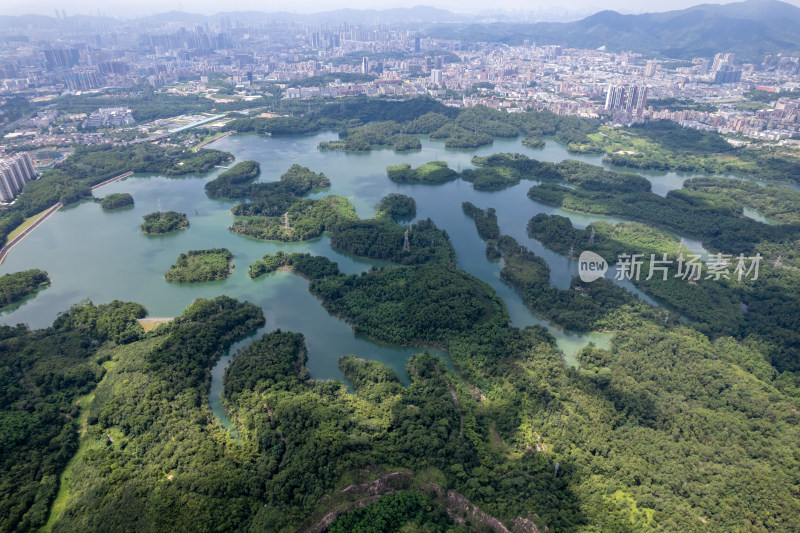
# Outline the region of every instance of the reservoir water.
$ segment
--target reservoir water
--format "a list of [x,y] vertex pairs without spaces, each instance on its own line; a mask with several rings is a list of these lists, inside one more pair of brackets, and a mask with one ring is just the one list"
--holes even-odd
[[[153,317],[176,317],[196,298],[211,298],[223,294],[262,306],[267,320],[266,327],[238,343],[232,351],[264,332],[278,328],[304,333],[308,346],[308,370],[314,379],[342,379],[337,363],[340,357],[351,353],[388,364],[406,383],[405,360],[421,348],[389,346],[356,336],[348,324],[327,314],[317,299],[308,292],[306,280],[286,272],[276,272],[252,281],[247,274],[248,266],[266,253],[300,251],[325,256],[336,262],[344,273],[359,273],[376,263],[333,251],[326,236],[301,243],[264,242],[229,233],[228,228],[234,219],[229,210],[235,202],[209,199],[203,185],[215,177],[222,169],[203,176],[169,177],[139,174],[111,184],[95,192],[100,197],[115,192],[128,192],[134,197],[135,206],[110,212],[103,211],[97,203],[86,201],[61,209],[14,248],[0,267],[0,274],[34,268],[48,271],[53,285],[22,302],[2,310],[0,321],[5,324],[25,323],[34,329],[49,326],[59,313],[88,298],[98,305],[115,299],[142,303]],[[505,302],[514,326],[541,324],[552,331],[570,363],[576,351],[590,341],[606,347],[611,334],[567,332],[528,311],[517,292],[499,279],[501,264],[488,261],[473,222],[462,212],[461,203],[468,200],[480,207],[495,207],[502,233],[511,235],[550,264],[552,284],[565,289],[577,271],[576,263],[545,248],[526,235],[526,223],[536,213],[557,213],[568,217],[580,228],[600,219],[615,223],[622,219],[573,213],[530,201],[525,193],[536,182],[526,182],[499,192],[480,192],[460,180],[437,186],[395,184],[386,177],[386,166],[407,162],[414,166],[441,159],[457,170],[471,167],[472,156],[504,152],[519,152],[540,160],[559,162],[569,157],[600,165],[602,156],[573,156],[551,139],[542,150],[523,147],[519,139],[497,140],[491,145],[472,150],[446,150],[442,141],[424,139],[422,150],[401,154],[388,149],[361,154],[317,151],[318,142],[337,138],[333,131],[310,136],[268,137],[235,134],[215,142],[211,147],[233,153],[238,161],[251,159],[261,162],[261,181],[274,181],[295,162],[330,177],[332,186],[311,196],[337,194],[351,199],[360,217],[373,217],[375,204],[387,193],[399,192],[416,198],[418,218],[430,218],[448,233],[456,250],[458,266],[491,285]],[[164,274],[182,251],[224,247],[233,252],[235,269],[227,280],[197,284],[174,284],[166,282]],[[187,213],[190,228],[162,236],[146,236],[139,231],[142,215],[161,209]],[[227,422],[220,405],[221,377],[229,358],[228,354],[213,368],[210,400],[214,412]],[[679,186],[686,176],[647,174],[659,195]]]

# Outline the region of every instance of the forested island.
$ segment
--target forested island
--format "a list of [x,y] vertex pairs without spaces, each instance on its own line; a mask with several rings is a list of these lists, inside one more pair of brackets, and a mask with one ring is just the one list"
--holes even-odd
[[7,274],[0,276],[0,307],[9,305],[21,300],[27,296],[50,284],[50,280],[47,272],[37,269],[29,270]]
[[140,227],[142,232],[148,234],[161,234],[188,228],[189,224],[187,215],[173,211],[167,211],[165,212],[157,212],[151,213],[142,217],[144,221]]
[[211,249],[207,250],[191,250],[185,253],[181,253],[177,260],[165,274],[165,278],[168,282],[183,283],[191,283],[213,281],[227,278],[233,268],[231,264],[233,255],[228,249]]
[[402,184],[439,184],[459,179],[469,182],[475,190],[486,191],[496,191],[517,185],[523,180],[563,183],[572,186],[582,186],[596,191],[608,186],[624,192],[649,191],[650,185],[646,179],[636,174],[610,171],[598,166],[573,160],[566,160],[559,163],[544,162],[516,153],[499,153],[483,157],[475,156],[470,162],[478,168],[457,172],[451,169],[442,161],[432,161],[415,168],[408,164],[404,164],[387,167],[387,174],[390,180]]
[[488,207],[484,209],[479,208],[470,202],[462,202],[462,209],[466,215],[474,220],[479,236],[484,240],[497,240],[500,236],[500,232],[497,220],[496,209]]
[[133,205],[134,201],[133,197],[127,193],[112,193],[101,199],[100,202],[101,207],[105,210],[112,210]]
[[454,180],[458,177],[458,173],[449,168],[446,162],[440,161],[433,161],[413,169],[410,164],[405,163],[397,166],[391,166],[387,168],[387,174],[390,179],[395,182],[405,184],[421,183],[426,184],[439,184]]
[[398,193],[390,193],[382,198],[376,208],[379,213],[385,213],[391,218],[396,221],[401,220],[408,220],[413,219],[416,215],[416,203],[414,198]]
[[345,198],[330,196],[317,200],[308,199],[302,197],[313,189],[330,186],[330,180],[323,173],[316,173],[305,167],[295,164],[279,177],[279,181],[252,183],[261,172],[257,162],[244,160],[206,184],[206,193],[212,198],[229,198],[247,200],[237,204],[231,210],[238,218],[229,229],[235,233],[264,240],[299,241],[315,238],[342,219],[357,218],[352,204]]
[[280,251],[275,254],[267,254],[262,259],[255,262],[250,266],[249,272],[249,276],[254,279],[266,274],[282,268],[290,269],[295,272],[305,277],[312,279],[323,278],[338,275],[339,271],[337,263],[333,262],[326,258],[321,256],[315,256],[305,253],[292,253],[288,254]]

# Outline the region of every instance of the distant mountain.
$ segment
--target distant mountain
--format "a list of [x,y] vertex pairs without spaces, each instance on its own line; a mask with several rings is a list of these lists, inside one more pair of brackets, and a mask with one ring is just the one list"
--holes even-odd
[[478,18],[427,6],[378,10],[341,9],[312,14],[300,14],[285,12],[225,12],[212,15],[193,14],[175,11],[127,21],[120,21],[104,17],[77,16],[62,20],[40,15],[0,16],[0,30],[12,30],[30,26],[42,28],[105,26],[135,25],[141,28],[170,23],[197,24],[217,24],[221,17],[248,23],[289,22],[308,24],[347,22],[353,24],[398,23],[416,24],[431,36],[475,42],[496,42],[519,45],[526,39],[541,45],[554,44],[579,48],[597,48],[604,46],[611,51],[631,50],[650,56],[682,58],[709,57],[720,51],[734,51],[741,60],[760,61],[765,53],[800,55],[800,8],[777,0],[748,0],[724,5],[704,4],[682,10],[626,16],[613,11],[602,11],[578,21],[568,22],[515,23],[505,22],[480,23]]
[[520,44],[526,39],[541,45],[552,44],[580,48],[598,48],[605,45],[611,51],[630,50],[648,55],[679,58],[708,57],[720,51],[734,51],[740,59],[760,61],[765,53],[800,53],[800,8],[777,0],[748,0],[741,2],[722,5],[705,4],[671,12],[623,15],[613,11],[602,11],[578,21],[563,23],[516,24],[506,23],[451,25],[431,27],[429,34],[436,37],[478,42],[484,41]]
[[124,21],[104,17],[82,16],[72,16],[63,20],[41,15],[0,16],[0,29],[16,29],[30,26],[45,29],[55,29],[65,25],[101,23],[107,26],[128,24],[143,25],[157,25],[171,23],[183,23],[189,25],[208,23],[218,23],[221,17],[226,17],[232,22],[258,23],[281,22],[291,22],[308,24],[348,22],[354,24],[381,23],[416,23],[423,25],[438,23],[458,23],[473,22],[478,19],[472,15],[457,14],[449,11],[428,6],[418,6],[410,8],[398,8],[379,10],[340,9],[310,14],[301,14],[286,12],[233,11],[207,15],[177,11],[172,11]]

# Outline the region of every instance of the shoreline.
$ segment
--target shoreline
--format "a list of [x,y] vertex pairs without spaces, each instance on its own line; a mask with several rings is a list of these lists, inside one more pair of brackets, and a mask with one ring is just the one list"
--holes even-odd
[[191,149],[196,152],[204,148],[208,145],[214,142],[229,136],[237,132],[232,130],[221,135],[213,137],[202,142],[196,145]]
[[[13,247],[20,242],[32,231],[46,220],[64,205],[62,202],[58,202],[47,210],[36,220],[32,224],[16,237],[10,241],[0,249],[0,264],[2,264]],[[93,191],[104,186],[132,175],[132,171],[127,172],[104,181],[90,188]]]

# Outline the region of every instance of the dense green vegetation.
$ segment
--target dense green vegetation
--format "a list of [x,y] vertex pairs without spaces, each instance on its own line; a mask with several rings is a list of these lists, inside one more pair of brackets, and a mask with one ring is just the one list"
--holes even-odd
[[448,167],[446,162],[440,161],[433,161],[412,169],[410,165],[406,163],[399,165],[387,167],[387,174],[390,179],[398,183],[411,184],[421,183],[428,184],[439,184],[454,180],[458,177],[458,173]]
[[161,234],[187,228],[189,224],[187,216],[182,213],[178,213],[174,211],[167,211],[165,212],[157,212],[151,213],[142,217],[144,221],[140,227],[142,232],[148,234]]
[[225,279],[230,275],[232,268],[231,262],[234,255],[228,250],[224,249],[191,250],[186,253],[181,253],[177,260],[165,274],[165,279],[169,282],[186,283],[211,281]]
[[112,193],[103,198],[100,202],[101,206],[104,210],[111,210],[135,204],[133,198],[129,193]]
[[273,135],[290,134],[301,134],[384,121],[394,121],[401,123],[412,121],[428,113],[434,113],[452,117],[458,112],[454,109],[447,107],[431,98],[425,97],[402,100],[370,99],[366,97],[342,98],[334,103],[327,103],[321,100],[310,102],[311,112],[309,113],[306,101],[294,111],[297,115],[268,118],[238,118],[227,124],[225,129],[241,132],[269,133]]
[[205,185],[205,190],[208,195],[214,198],[222,198],[239,197],[246,184],[257,178],[260,174],[260,164],[255,161],[243,161],[238,163],[231,168],[223,172],[214,179]]
[[324,278],[328,276],[334,276],[339,274],[338,264],[322,256],[313,256],[307,253],[292,253],[288,254],[279,250],[276,254],[267,254],[262,259],[255,262],[250,266],[249,275],[252,278],[256,278],[264,274],[275,271],[281,268],[288,268],[301,275],[311,279]]
[[[514,153],[473,159],[477,169],[466,172],[476,188],[501,188],[528,179],[546,182],[531,189],[530,197],[553,205],[618,215],[640,221],[575,228],[566,217],[537,215],[528,224],[529,235],[565,256],[591,249],[613,263],[619,253],[670,254],[686,251],[667,229],[700,236],[708,247],[731,254],[782,254],[788,267],[763,266],[759,279],[741,284],[734,278],[689,283],[673,276],[634,283],[670,307],[654,308],[612,281],[573,282],[568,290],[551,287],[548,263],[499,231],[495,209],[462,204],[495,258],[503,257],[502,279],[519,291],[528,308],[566,328],[614,333],[608,350],[590,344],[575,355],[577,366],[566,366],[554,338],[543,327],[513,328],[503,302],[490,286],[458,268],[449,236],[428,219],[406,227],[390,219],[411,204],[408,197],[385,198],[374,219],[359,221],[351,204],[341,197],[301,198],[313,188],[330,185],[327,177],[295,164],[277,181],[257,183],[258,163],[238,164],[206,185],[209,196],[245,200],[232,209],[242,233],[264,238],[307,238],[329,230],[332,246],[360,256],[397,263],[346,276],[329,258],[278,251],[252,264],[251,278],[285,267],[305,277],[326,310],[348,322],[356,333],[386,342],[444,348],[457,371],[429,352],[409,358],[407,388],[390,368],[358,354],[343,356],[338,365],[352,389],[336,381],[312,381],[305,367],[307,351],[302,334],[277,330],[255,339],[233,357],[224,377],[223,403],[237,434],[228,433],[207,406],[210,369],[233,342],[266,323],[260,308],[225,297],[194,301],[177,320],[145,335],[136,320],[146,313],[138,304],[81,305],[66,312],[47,330],[0,327],[0,530],[37,530],[52,511],[52,531],[300,531],[466,531],[470,530],[559,531],[793,531],[800,512],[800,380],[800,283],[795,196],[782,188],[751,189],[750,184],[698,178],[663,198],[652,193],[647,179],[573,161],[542,163]],[[597,123],[536,113],[465,112],[443,109],[427,101],[369,103],[362,109],[343,98],[344,105],[316,107],[300,119],[318,128],[349,116],[349,129],[393,119],[420,129],[452,127],[480,135],[553,135],[554,128],[577,144],[597,130]],[[416,183],[460,176],[439,163],[395,169],[401,181]],[[743,204],[785,221],[785,226],[766,226],[742,216]],[[700,150],[716,149],[713,138],[699,140]]]
[[58,489],[59,475],[76,450],[78,442],[77,421],[80,410],[75,401],[81,396],[90,392],[104,375],[103,358],[98,349],[103,341],[129,342],[138,338],[143,331],[134,320],[144,315],[144,308],[135,304],[115,302],[97,307],[90,304],[76,307],[62,314],[50,328],[30,332],[24,325],[0,327],[0,461],[0,528],[4,531],[21,531],[34,530],[43,525],[47,519],[51,503]]
[[740,255],[753,256],[756,252],[773,261],[780,255],[784,264],[800,266],[800,255],[798,251],[799,238],[797,223],[775,226],[762,223],[743,216],[742,204],[733,198],[698,190],[686,189],[672,190],[664,198],[639,187],[635,180],[612,180],[607,187],[593,187],[593,182],[581,181],[573,182],[579,189],[572,189],[552,184],[544,184],[532,187],[528,193],[529,198],[543,203],[577,211],[623,217],[658,227],[676,231],[683,235],[701,237],[706,248],[736,256]]
[[500,238],[500,232],[496,212],[494,208],[489,208],[481,209],[470,202],[462,202],[462,209],[466,215],[474,220],[479,236],[484,240],[495,240]]
[[5,211],[0,211],[0,242],[4,243],[8,240],[8,236],[19,226],[24,222],[26,217],[19,211],[11,211],[7,210]]
[[574,228],[569,218],[558,215],[548,215],[541,213],[534,216],[528,223],[527,231],[530,236],[563,255],[569,255],[570,249],[574,258],[585,250],[589,250],[615,262],[619,255],[625,253],[631,254],[636,253],[648,256],[652,254],[661,255],[665,254],[677,256],[679,252],[688,252],[673,235],[663,230],[656,229],[637,222],[621,222],[613,225],[605,222],[595,222],[583,229]]
[[[328,529],[329,533],[374,532],[400,531],[413,527],[420,528],[424,527],[423,531],[438,532],[447,532],[456,531],[454,521],[441,506],[436,505],[432,500],[414,492],[402,492],[386,496],[374,503],[340,517],[331,524]],[[469,531],[468,527],[462,525],[459,529]]]
[[84,452],[73,468],[70,492],[53,531],[164,530],[180,529],[190,524],[214,524],[230,530],[255,510],[246,496],[241,470],[242,451],[232,447],[212,423],[205,399],[211,364],[235,340],[265,323],[260,308],[222,296],[211,300],[198,299],[170,324],[157,329],[156,337],[113,350],[111,356],[113,365],[94,393],[88,412]]
[[[355,220],[357,216],[351,203],[346,199],[339,196],[331,195],[318,200],[304,199],[298,199],[291,204],[282,216],[262,216],[234,221],[234,225],[229,228],[232,232],[246,236],[266,240],[289,241],[300,241],[319,237],[324,231],[329,230],[342,221],[347,220]],[[234,214],[238,214],[235,207]]]
[[0,277],[0,307],[14,303],[37,291],[44,286],[49,285],[50,281],[47,272],[36,269],[6,274]]
[[445,148],[475,148],[493,143],[493,137],[487,134],[470,131],[453,123],[450,123],[438,129],[430,134],[430,139],[445,139]]
[[[776,490],[787,496],[758,500],[771,509],[785,509],[768,521],[776,527],[786,527],[786,518],[799,503],[787,495],[788,486],[763,475],[745,491],[736,489],[764,459],[749,459],[750,452],[763,447],[748,427],[749,414],[741,411],[750,401],[739,395],[727,395],[721,403],[713,384],[700,388],[709,392],[697,397],[686,378],[706,380],[720,373],[753,393],[767,384],[741,372],[739,365],[771,380],[769,366],[748,349],[723,338],[713,344],[691,332],[607,281],[574,285],[582,290],[563,291],[546,287],[546,265],[505,236],[500,240],[506,261],[502,277],[522,290],[527,302],[560,322],[627,331],[610,352],[589,347],[578,356],[585,369],[578,373],[565,371],[558,355],[536,329],[504,336],[497,330],[483,329],[484,340],[475,335],[462,345],[453,329],[444,334],[457,361],[485,375],[481,381],[488,398],[475,412],[478,432],[488,436],[496,429],[503,441],[525,443],[563,458],[560,465],[584,511],[609,528],[624,522],[683,530],[698,519],[689,502],[697,493],[668,487],[669,470],[677,466],[711,490],[701,498],[702,515],[722,528],[745,516],[764,524],[764,508],[750,512],[736,504],[736,512],[715,510],[712,501],[750,501],[750,489],[765,495]],[[398,329],[404,339],[426,337],[407,317],[416,315],[409,301],[401,299],[405,315],[395,315],[386,304],[396,301],[386,291],[405,275],[399,269],[311,282],[311,290],[322,297],[326,307],[351,321],[359,331],[389,340]],[[708,409],[736,423],[739,431],[731,442],[718,431],[674,437],[674,431],[696,426],[693,418]],[[352,370],[354,359],[346,359],[343,366],[358,395],[391,400],[399,390],[379,372],[369,371],[381,385],[375,392],[359,388],[364,379]],[[535,407],[530,426],[521,422],[510,398],[527,398],[531,378],[538,384]],[[507,488],[494,487],[496,492],[468,492],[492,509],[516,509]],[[707,439],[733,453],[732,457],[716,459],[713,467],[697,469]],[[636,471],[647,487],[640,487],[634,478],[619,478],[618,465],[636,463],[635,457],[647,459]],[[548,520],[585,520],[571,508],[570,496],[559,494],[560,518]],[[779,447],[788,445],[797,430],[797,420],[773,442]],[[768,464],[788,475],[783,455],[773,455]],[[461,479],[490,483],[491,475],[482,478],[481,467]],[[486,343],[500,343],[488,360],[482,357]],[[597,453],[598,447],[609,446],[623,456]],[[665,448],[674,459],[667,464],[658,459]],[[679,414],[684,401],[693,406],[692,414]],[[597,416],[612,417],[599,425],[588,421]],[[503,359],[509,351],[527,356]],[[434,322],[429,328],[442,332],[447,330]],[[658,403],[658,397],[670,398],[668,406]],[[540,291],[551,291],[549,297],[537,298]],[[505,493],[502,506],[493,496]],[[492,457],[492,448],[483,448],[485,457]],[[585,423],[565,423],[576,416]],[[370,294],[380,295],[380,300],[369,302]],[[365,307],[374,312],[367,314],[357,312]],[[655,350],[655,361],[646,357]],[[577,448],[568,445],[573,442],[583,443]],[[724,478],[714,472],[725,469]],[[654,489],[662,496],[652,498]],[[412,359],[409,369],[419,363]]]
[[316,173],[305,167],[295,164],[279,177],[279,181],[252,183],[243,180],[232,184],[224,173],[206,185],[206,191],[209,196],[217,198],[247,198],[250,202],[235,205],[232,211],[236,216],[275,216],[281,213],[301,196],[316,188],[322,188],[330,186],[330,180],[322,173]]
[[402,268],[385,268],[359,275],[345,276],[311,281],[310,290],[322,299],[324,305],[329,312],[351,322],[356,332],[380,340],[399,344],[444,342],[455,333],[477,329],[482,325],[507,323],[508,317],[502,303],[489,287],[471,276],[444,263],[431,262]]
[[559,163],[542,162],[517,153],[499,153],[483,157],[475,156],[471,161],[478,169],[466,169],[459,173],[449,168],[444,161],[432,161],[413,169],[408,163],[387,167],[387,174],[392,181],[407,184],[423,183],[428,184],[439,184],[459,178],[471,183],[474,189],[488,191],[500,190],[519,184],[522,179],[527,180],[564,183],[592,190],[616,191],[621,192],[650,191],[650,183],[638,174],[609,171],[598,166],[573,160],[566,160]]
[[[497,246],[504,260],[501,278],[519,290],[527,306],[533,310],[568,329],[581,331],[604,330],[615,330],[626,327],[632,312],[639,319],[659,320],[661,313],[645,304],[635,296],[608,280],[601,279],[591,283],[583,283],[574,277],[569,291],[549,286],[550,270],[546,262],[526,248],[519,245],[513,238],[504,235],[499,239]],[[663,320],[668,320],[668,316],[664,315]]]
[[344,198],[332,196],[317,200],[306,199],[300,197],[313,189],[330,186],[330,180],[323,173],[316,173],[295,163],[277,181],[252,183],[259,172],[258,163],[245,160],[206,184],[206,193],[213,198],[232,198],[249,200],[235,205],[232,210],[234,215],[247,218],[237,219],[229,229],[235,233],[264,240],[299,241],[317,237],[341,220],[357,218],[352,204]]
[[358,256],[379,260],[387,260],[404,265],[419,264],[427,262],[455,263],[455,252],[446,232],[437,228],[431,219],[421,220],[407,226],[396,224],[388,220],[371,219],[369,220],[355,220],[339,225],[332,230],[330,243],[332,247]]
[[[112,362],[87,407],[85,450],[73,465],[70,493],[53,530],[172,529],[212,522],[224,529],[293,530],[312,527],[333,509],[339,515],[330,527],[347,529],[415,524],[433,531],[453,529],[447,514],[480,529],[495,520],[510,526],[524,519],[541,530],[640,529],[692,530],[701,516],[712,530],[727,530],[747,520],[756,528],[790,530],[800,505],[790,488],[798,482],[798,403],[774,388],[773,374],[753,346],[724,337],[713,343],[640,302],[612,283],[587,283],[582,290],[558,291],[546,301],[554,317],[573,314],[619,330],[610,351],[590,346],[578,354],[579,370],[564,367],[552,337],[541,328],[511,329],[501,302],[487,285],[451,267],[433,263],[378,270],[359,275],[311,276],[310,289],[328,309],[352,323],[356,331],[389,341],[443,344],[463,373],[458,378],[437,358],[423,353],[409,359],[410,386],[406,389],[386,366],[350,356],[339,362],[356,395],[337,383],[308,380],[302,334],[277,331],[264,335],[235,356],[225,375],[224,403],[240,432],[236,442],[212,419],[204,400],[209,367],[231,341],[264,322],[257,308],[225,298],[198,301],[153,338],[106,351]],[[498,241],[506,260],[503,277],[527,294],[543,284],[539,260],[504,236]],[[93,314],[62,322],[83,336]]]
[[589,135],[587,140],[570,143],[567,150],[578,153],[605,153],[604,161],[613,165],[652,170],[698,172],[710,174],[733,174],[753,177],[758,179],[782,181],[797,181],[800,170],[800,161],[795,154],[780,148],[755,148],[747,147],[735,148],[718,134],[682,127],[671,121],[664,120],[642,124],[635,124],[628,128],[617,128],[603,127],[600,132]]
[[416,137],[406,133],[403,126],[394,121],[384,121],[351,128],[343,128],[339,133],[340,141],[321,142],[318,149],[325,150],[348,151],[361,152],[371,150],[373,146],[390,146],[398,152],[416,150],[421,149],[421,141]]
[[[555,251],[576,257],[584,250],[591,250],[603,256],[610,264],[615,264],[620,253],[643,254],[640,279],[631,281],[647,294],[666,303],[692,322],[693,327],[705,334],[714,337],[731,335],[758,346],[764,357],[778,370],[796,372],[800,367],[800,353],[798,349],[797,320],[793,302],[798,296],[796,285],[800,277],[794,268],[774,268],[767,260],[760,265],[758,280],[753,280],[753,273],[739,281],[734,269],[738,266],[738,258],[733,257],[724,277],[709,280],[706,268],[696,282],[689,283],[687,277],[678,273],[677,257],[679,252],[689,255],[676,238],[665,232],[635,223],[622,223],[612,226],[605,223],[595,223],[585,230],[575,229],[566,217],[540,214],[532,218],[528,226],[529,235]],[[663,259],[663,253],[672,261],[666,271],[654,270],[650,281],[651,254],[655,254],[657,260]],[[744,267],[749,268],[751,261],[746,261]]]
[[756,183],[719,178],[694,178],[683,183],[685,189],[724,196],[740,202],[741,204],[757,211],[763,215],[785,223],[800,223],[800,193],[788,187],[782,186],[761,186]]
[[396,221],[401,220],[410,220],[416,217],[416,201],[411,197],[397,193],[390,193],[382,198],[380,202],[376,207],[378,212],[387,214],[391,218]]
[[541,137],[535,136],[525,138],[521,144],[527,147],[532,148],[544,148],[546,143]]
[[418,149],[420,145],[414,134],[427,134],[434,139],[444,139],[446,148],[473,148],[493,143],[494,137],[507,138],[525,135],[534,146],[542,146],[541,136],[553,134],[558,142],[588,142],[587,135],[596,132],[599,122],[572,116],[559,116],[547,111],[532,111],[512,114],[482,106],[469,107],[460,110],[448,107],[430,98],[423,97],[397,101],[357,97],[344,99],[336,103],[312,102],[310,114],[305,107],[298,108],[294,115],[271,118],[237,118],[225,126],[234,131],[279,134],[306,134],[332,129],[339,129],[340,140],[320,143],[319,149],[357,152],[370,150],[375,146],[391,146],[398,151]]

